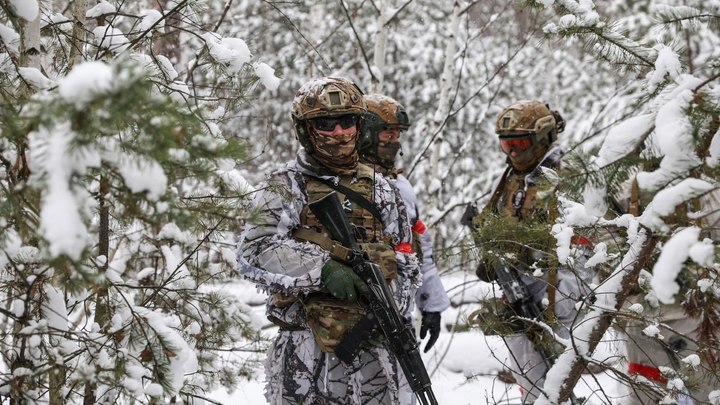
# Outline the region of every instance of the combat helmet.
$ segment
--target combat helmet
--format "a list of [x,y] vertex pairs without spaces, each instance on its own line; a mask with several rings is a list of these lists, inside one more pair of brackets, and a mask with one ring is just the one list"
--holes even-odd
[[[495,131],[500,140],[501,147],[508,156],[516,169],[524,170],[534,165],[541,159],[552,143],[557,140],[557,135],[564,130],[565,122],[557,111],[551,111],[548,105],[536,100],[522,100],[513,103],[502,110],[497,117]],[[511,150],[524,155],[511,156]]]
[[[392,98],[381,94],[373,94],[366,96],[367,106],[367,111],[364,115],[363,122],[363,128],[358,148],[362,157],[373,161],[377,160],[378,156],[379,134],[384,130],[390,129],[403,131],[408,129],[410,125],[408,115],[404,107],[398,102]],[[393,162],[377,162],[383,165],[392,165]]]
[[308,120],[320,117],[331,117],[351,114],[357,116],[359,122],[367,109],[364,95],[360,88],[351,81],[341,77],[325,77],[308,81],[298,90],[293,100],[291,113],[297,136],[301,144],[308,152],[312,152],[314,147],[308,135],[309,125]]

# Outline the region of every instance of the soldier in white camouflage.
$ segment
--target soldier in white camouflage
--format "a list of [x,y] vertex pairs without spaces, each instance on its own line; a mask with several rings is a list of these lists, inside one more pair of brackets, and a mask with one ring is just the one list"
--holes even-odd
[[419,204],[412,185],[397,166],[397,156],[401,148],[401,136],[410,126],[410,120],[404,107],[393,98],[379,94],[366,95],[368,112],[366,113],[359,148],[361,162],[372,165],[376,171],[382,173],[397,188],[406,207],[413,234],[413,249],[417,253],[421,263],[422,284],[415,295],[415,302],[421,314],[420,339],[428,338],[424,348],[424,353],[431,349],[439,337],[441,327],[441,313],[449,307],[450,301],[440,279],[433,255],[432,237],[421,218]]
[[338,193],[358,243],[381,268],[392,291],[399,310],[405,312],[420,281],[418,263],[410,245],[411,235],[404,206],[386,179],[358,161],[357,144],[362,117],[367,108],[362,91],[351,81],[336,76],[308,81],[298,91],[292,103],[292,115],[297,136],[302,146],[296,159],[270,175],[252,202],[256,213],[246,226],[239,245],[238,262],[240,272],[268,293],[267,317],[280,328],[277,337],[269,349],[266,365],[266,398],[270,404],[410,404],[414,397],[398,364],[377,335],[358,343],[362,349],[351,365],[343,363],[332,353],[338,343],[348,338],[348,331],[367,314],[357,301],[358,294],[368,287],[347,265],[334,258],[328,232],[308,208],[308,204],[321,198],[333,190]]

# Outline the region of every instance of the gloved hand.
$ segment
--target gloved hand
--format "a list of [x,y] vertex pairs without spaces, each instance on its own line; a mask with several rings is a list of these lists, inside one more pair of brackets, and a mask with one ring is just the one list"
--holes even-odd
[[429,330],[429,338],[426,345],[424,349],[424,353],[427,353],[431,347],[435,344],[439,336],[441,327],[441,316],[440,312],[426,312],[422,311],[422,316],[420,332],[420,339],[424,339]]
[[476,270],[476,274],[480,280],[487,282],[491,282],[496,280],[496,275],[495,271],[492,266],[486,263],[485,261],[481,260]]
[[368,293],[369,291],[367,284],[358,276],[353,271],[350,267],[331,258],[323,267],[321,273],[321,280],[332,295],[337,298],[343,300],[347,300],[353,302],[357,302],[357,292]]

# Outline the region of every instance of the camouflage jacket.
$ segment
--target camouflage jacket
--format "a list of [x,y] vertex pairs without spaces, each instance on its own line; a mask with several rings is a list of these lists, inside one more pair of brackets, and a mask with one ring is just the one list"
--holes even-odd
[[[266,182],[259,186],[252,205],[254,211],[241,236],[238,251],[238,264],[240,273],[270,294],[280,293],[291,296],[304,296],[322,289],[321,269],[330,258],[329,253],[315,244],[298,241],[292,237],[292,231],[300,225],[300,214],[307,201],[305,175],[338,182],[337,176],[324,170],[301,149],[296,160],[288,163],[285,167],[271,174]],[[386,179],[378,174],[375,179],[374,202],[382,217],[383,232],[395,244],[408,243],[412,240],[404,205]],[[420,282],[419,268],[415,254],[396,252],[398,267],[398,275],[391,286],[401,314],[410,304],[411,298]],[[300,304],[282,305],[276,302],[276,295],[270,295],[267,305],[267,315],[299,328],[307,328],[307,323]]]

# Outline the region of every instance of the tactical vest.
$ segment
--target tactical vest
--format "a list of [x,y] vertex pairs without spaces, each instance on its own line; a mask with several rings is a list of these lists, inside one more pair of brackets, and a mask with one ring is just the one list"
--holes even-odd
[[514,173],[507,176],[501,186],[495,203],[493,209],[495,213],[505,216],[513,216],[523,220],[528,220],[532,218],[535,213],[538,188],[536,184],[528,184],[525,179],[525,175],[515,174]]
[[[323,351],[332,352],[348,331],[365,316],[366,312],[360,305],[338,299],[325,292],[313,293],[302,301],[308,322],[318,344]],[[361,249],[368,253],[370,260],[381,268],[387,282],[391,282],[397,275],[397,263],[393,244],[391,238],[382,234],[383,226],[380,218],[375,218],[371,213],[338,191],[339,197],[355,237]],[[308,241],[323,246],[322,238],[330,240],[329,233],[306,204],[300,212],[300,232],[296,232],[294,236],[299,240]],[[359,163],[356,181],[346,176],[340,177],[340,184],[354,191],[367,200],[373,203],[374,183],[374,171],[369,167]],[[318,200],[335,190],[327,184],[309,176],[305,176],[307,197],[308,204]],[[313,235],[308,231],[317,233]]]

